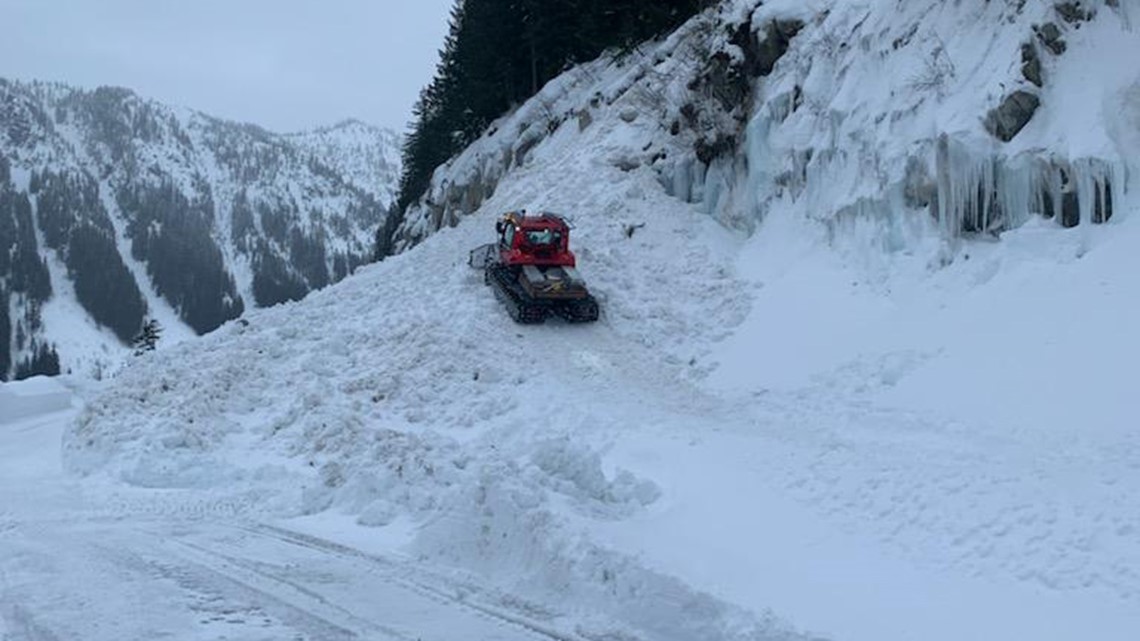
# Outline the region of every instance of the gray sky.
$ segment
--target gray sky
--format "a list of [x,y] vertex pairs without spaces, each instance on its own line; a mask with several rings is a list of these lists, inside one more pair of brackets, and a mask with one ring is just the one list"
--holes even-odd
[[160,101],[186,106],[225,118],[253,122],[275,131],[294,131],[353,117],[404,132],[420,88],[430,81],[447,28],[448,16],[454,0],[241,0],[0,0],[0,77],[53,80],[84,87],[119,85]]

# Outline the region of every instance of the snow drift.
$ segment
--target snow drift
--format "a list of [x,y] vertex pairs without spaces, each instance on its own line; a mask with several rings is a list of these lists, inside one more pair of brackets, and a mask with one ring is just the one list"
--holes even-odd
[[0,423],[10,423],[22,418],[69,409],[72,405],[72,394],[66,387],[47,377],[36,377],[17,383],[7,384],[0,386]]

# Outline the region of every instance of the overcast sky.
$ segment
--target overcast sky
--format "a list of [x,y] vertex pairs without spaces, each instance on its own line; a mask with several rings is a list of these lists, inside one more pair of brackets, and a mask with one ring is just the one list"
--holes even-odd
[[404,132],[420,88],[430,81],[447,28],[450,0],[0,0],[0,76],[18,79],[46,79],[82,86],[116,85],[130,88],[142,95],[230,119],[253,122],[275,131],[296,131],[353,117]]

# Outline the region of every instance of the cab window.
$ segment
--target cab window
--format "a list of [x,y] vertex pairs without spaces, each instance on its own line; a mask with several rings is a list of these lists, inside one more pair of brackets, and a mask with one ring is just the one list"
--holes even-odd
[[542,246],[547,246],[556,244],[561,235],[550,229],[544,230],[526,231],[528,242],[533,245]]

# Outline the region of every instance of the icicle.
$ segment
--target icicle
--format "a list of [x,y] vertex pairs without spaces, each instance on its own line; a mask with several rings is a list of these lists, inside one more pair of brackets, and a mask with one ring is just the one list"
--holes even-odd
[[[1115,215],[1126,193],[1124,185],[1126,170],[1119,162],[1109,162],[1095,158],[1084,158],[1072,161],[1068,172],[1063,172],[1068,183],[1063,186],[1063,196],[1066,200],[1062,208],[1068,215],[1062,221],[1065,226],[1070,226],[1076,222],[1083,224],[1099,224],[1107,222]],[[1072,216],[1071,210],[1075,207],[1079,213],[1078,217]]]
[[701,188],[700,184],[703,177],[700,173],[703,169],[697,160],[689,158],[674,163],[663,176],[662,185],[670,195],[689,203],[699,202],[697,196]]
[[996,224],[994,231],[1015,228],[1021,225],[1034,213],[1040,210],[1041,175],[1040,161],[1026,156],[1022,156],[1000,163],[999,173],[995,183],[999,221],[991,221],[991,225]]
[[762,220],[766,212],[762,202],[763,197],[769,194],[773,186],[773,168],[775,161],[770,139],[772,127],[772,122],[766,109],[762,109],[749,124],[746,131],[747,141],[747,206],[757,221]]
[[1080,225],[1087,225],[1091,223],[1093,216],[1093,195],[1095,188],[1095,176],[1092,164],[1088,159],[1082,159],[1074,162],[1072,166],[1074,186],[1080,212],[1079,221]]
[[1100,224],[1106,222],[1111,216],[1111,199],[1106,197],[1107,191],[1106,187],[1110,188],[1110,181],[1104,180],[1094,180],[1094,202],[1092,222],[1095,224]]
[[1119,216],[1125,209],[1125,204],[1127,195],[1131,186],[1129,183],[1129,170],[1127,165],[1123,162],[1116,162],[1111,164],[1111,187],[1106,191],[1112,200],[1113,208],[1113,216]]
[[937,216],[943,237],[950,237],[949,231],[948,220],[951,216],[955,206],[952,200],[952,191],[949,170],[950,163],[949,158],[948,137],[944,134],[937,140],[935,156],[936,191],[937,196],[936,201],[938,207]]
[[739,227],[750,231],[754,229],[756,219],[746,215],[741,216],[736,213],[737,209],[732,207],[733,191],[732,186],[737,179],[735,161],[731,158],[722,157],[714,160],[707,169],[703,181],[703,191],[701,203],[706,214],[719,219],[728,223],[733,227]]
[[993,233],[1019,227],[1033,214],[1055,219],[1063,227],[1105,222],[1117,213],[1126,192],[1123,186],[1127,170],[1122,164],[1098,159],[1079,159],[1071,162],[1051,161],[1028,154],[1010,158],[987,153],[978,154],[944,136],[938,142],[935,155],[938,193],[937,215],[943,234],[948,238],[971,232]]
[[1030,214],[1036,214],[1048,219],[1055,219],[1058,215],[1060,204],[1060,185],[1057,174],[1052,164],[1042,160],[1037,160],[1034,166],[1032,180],[1032,197]]
[[972,153],[963,146],[950,140],[944,133],[938,140],[936,155],[936,171],[938,179],[939,214],[943,234],[949,238],[956,237],[965,232],[986,231],[997,218],[994,209],[997,205],[995,198],[997,174],[993,157],[989,155],[980,156]]

